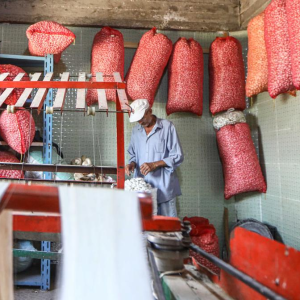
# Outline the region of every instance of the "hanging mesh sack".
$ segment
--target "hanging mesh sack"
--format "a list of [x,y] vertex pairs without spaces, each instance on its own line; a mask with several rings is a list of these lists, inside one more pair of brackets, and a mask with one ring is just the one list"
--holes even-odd
[[273,0],[266,9],[265,12],[264,29],[268,63],[268,92],[272,98],[276,98],[279,94],[294,90],[292,79],[291,53],[288,32],[288,23],[286,12],[286,0]]
[[127,83],[126,91],[131,100],[140,99],[147,99],[152,107],[154,100],[157,88],[172,51],[172,41],[162,34],[156,34],[156,28],[153,28],[142,36],[137,50],[125,79]]
[[[103,27],[100,32],[96,34],[94,39],[92,48],[91,65],[92,81],[96,81],[96,76],[95,78],[97,72],[102,72],[104,76],[107,75],[113,75],[113,72],[119,72],[123,81],[124,75],[124,45],[123,36],[121,32],[117,30],[113,29],[109,27]],[[87,105],[90,106],[90,105],[98,102],[97,90],[88,90],[87,95]],[[116,90],[106,90],[106,96],[108,101],[112,101],[116,102]],[[111,82],[115,82],[114,77],[104,77],[104,81]]]
[[[21,80],[22,81],[29,81],[29,78],[27,74],[23,69],[13,65],[7,64],[2,64],[4,65],[0,65],[0,74],[3,73],[7,73],[11,74],[7,76],[5,80],[6,81],[13,81],[16,76],[20,73],[25,73],[25,74]],[[4,103],[8,105],[15,105],[17,101],[21,95],[23,93],[24,89],[18,88],[19,89],[14,89],[10,95],[7,98]],[[0,95],[6,90],[4,89],[0,89]]]
[[213,43],[211,44],[209,58],[209,79],[210,101],[210,112],[213,114],[233,108],[243,110],[246,108],[245,95],[245,77],[242,53],[242,48],[240,42],[236,39],[232,37],[217,37]]
[[[5,170],[1,169],[0,172],[0,178],[15,178],[20,179],[18,178],[23,178],[23,172],[20,170]],[[0,151],[0,162],[5,162],[18,163],[20,162],[12,153],[5,151]]]
[[293,84],[296,89],[300,90],[300,22],[299,24],[300,16],[300,2],[292,0],[286,0],[286,9],[288,25],[289,41],[290,51],[291,55],[292,77]]
[[56,63],[60,60],[61,53],[75,40],[75,34],[71,31],[62,25],[58,23],[50,21],[41,21],[30,26],[26,31],[26,35],[29,41],[28,44],[29,51],[31,55],[40,56],[44,56],[48,54],[54,54],[54,59]]
[[[205,251],[218,257],[219,257],[219,243],[215,228],[212,224],[209,224],[209,220],[201,217],[195,217],[187,218],[189,217],[184,217],[183,221],[190,221],[192,229],[190,233],[191,238],[193,243],[201,248]],[[209,261],[199,254],[191,250],[190,251],[190,255],[201,265],[209,269],[218,275],[220,271],[218,267]]]
[[203,51],[201,45],[192,38],[188,40],[184,38],[180,38],[174,45],[173,52],[171,57],[168,71],[169,79],[168,100],[166,109],[167,115],[177,112],[190,112],[201,116],[203,108]]
[[224,194],[226,200],[233,196],[243,192],[258,191],[264,193],[266,192],[266,185],[251,136],[250,127],[245,123],[238,123],[234,125],[224,125],[217,133],[217,141],[219,152],[223,167],[223,172],[225,184]]
[[251,97],[260,93],[268,90],[268,67],[266,47],[264,37],[264,13],[261,13],[249,22],[247,31],[248,33],[248,71],[246,85],[246,96]]
[[20,154],[24,154],[29,148],[34,138],[35,132],[35,123],[33,118],[29,112],[24,110],[19,110],[15,113],[9,113],[4,110],[0,116],[0,135],[9,146]]

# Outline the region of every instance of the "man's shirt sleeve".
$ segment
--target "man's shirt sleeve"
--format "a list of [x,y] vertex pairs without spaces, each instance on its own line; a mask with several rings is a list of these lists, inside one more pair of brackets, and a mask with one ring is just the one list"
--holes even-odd
[[129,146],[127,152],[128,150],[129,156],[129,163],[134,162],[136,163],[136,158],[135,145],[134,141],[135,139],[134,130],[132,130],[131,138]]
[[167,164],[167,168],[172,172],[183,162],[184,158],[184,157],[181,145],[175,128],[173,124],[171,123],[167,140],[167,148],[169,152],[169,156],[163,159],[163,161]]

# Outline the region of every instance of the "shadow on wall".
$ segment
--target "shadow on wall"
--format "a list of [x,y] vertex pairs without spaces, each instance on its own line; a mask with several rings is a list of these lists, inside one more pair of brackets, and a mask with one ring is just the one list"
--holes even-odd
[[264,177],[266,182],[267,182],[267,177],[265,164],[265,160],[263,147],[261,131],[257,121],[257,117],[255,115],[251,114],[247,114],[246,117],[247,123],[250,124],[250,128],[256,130],[257,130],[257,138],[258,148],[259,154],[258,152],[259,157],[259,161],[262,171]]

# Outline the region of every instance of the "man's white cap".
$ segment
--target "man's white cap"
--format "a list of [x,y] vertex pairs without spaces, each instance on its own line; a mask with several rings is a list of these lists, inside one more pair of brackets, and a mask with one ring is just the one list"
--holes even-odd
[[144,115],[146,110],[150,107],[149,103],[147,99],[136,99],[130,106],[132,109],[129,120],[131,122],[136,122],[142,119]]

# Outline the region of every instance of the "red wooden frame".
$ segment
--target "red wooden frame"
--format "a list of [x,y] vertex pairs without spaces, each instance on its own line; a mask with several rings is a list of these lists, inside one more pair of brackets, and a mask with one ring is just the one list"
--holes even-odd
[[[2,198],[0,205],[0,212],[5,209],[20,211],[55,213],[60,213],[58,187],[54,186],[34,185],[10,184]],[[143,229],[149,231],[181,231],[181,223],[178,218],[166,217],[152,217],[152,201],[151,197],[142,197],[144,198],[139,198],[141,213]],[[21,218],[18,216],[14,216],[16,219],[16,230],[23,231],[30,231],[35,226],[30,224],[29,217],[36,226],[41,226],[41,232],[49,232],[51,229],[47,223],[41,225],[40,223],[51,219],[51,222],[56,222],[55,228],[59,228],[57,217],[47,216],[48,217],[42,216],[29,215]]]
[[98,82],[86,81],[84,82],[72,81],[20,81],[0,81],[0,89],[13,88],[48,88],[46,89],[55,88],[61,88],[92,89],[126,89],[126,83],[120,82]]

